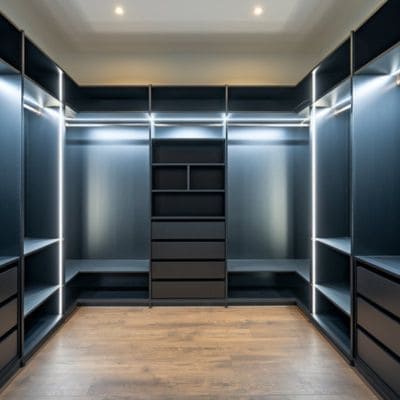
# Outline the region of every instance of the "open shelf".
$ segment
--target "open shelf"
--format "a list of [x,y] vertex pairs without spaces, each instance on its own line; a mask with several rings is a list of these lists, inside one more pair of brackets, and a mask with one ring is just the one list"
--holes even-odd
[[27,256],[42,250],[58,242],[60,240],[56,239],[41,239],[29,238],[25,238],[24,241],[24,255]]
[[2,268],[14,263],[18,262],[19,258],[20,257],[0,257],[0,268]]
[[357,260],[369,265],[374,268],[378,269],[381,271],[391,275],[396,278],[400,278],[400,256],[357,256],[356,258]]
[[147,304],[149,297],[149,292],[146,290],[84,290],[79,293],[78,299],[78,303],[100,303],[103,301],[107,304],[114,302],[127,302],[131,301],[135,303],[139,302],[143,302],[143,304]]
[[345,313],[350,316],[351,312],[351,306],[350,289],[348,285],[344,284],[333,284],[331,285],[316,285],[317,289],[328,299]]
[[47,315],[35,320],[35,322],[25,334],[24,349],[24,355],[27,356],[31,354],[39,343],[57,326],[61,319],[61,316],[57,315]]
[[152,219],[154,221],[161,220],[159,221],[166,220],[183,220],[181,221],[188,220],[225,220],[225,216],[153,216]]
[[128,259],[124,260],[120,259],[111,260],[107,259],[71,259],[65,261],[65,282],[67,283],[80,273],[149,273],[149,260],[140,260]]
[[30,314],[40,306],[50,297],[58,290],[58,286],[33,286],[25,290],[24,297],[24,317],[26,317]]
[[350,338],[347,326],[344,326],[342,319],[331,315],[325,314],[318,314],[314,316],[314,318],[321,328],[328,336],[346,355],[350,356]]
[[292,259],[273,259],[257,260],[233,259],[227,261],[228,272],[233,273],[241,273],[264,272],[289,273],[296,273],[308,282],[310,281],[310,260]]
[[155,193],[223,193],[226,191],[223,189],[153,189],[152,192]]
[[191,163],[193,162],[187,163],[176,163],[172,162],[170,163],[153,163],[152,166],[155,167],[174,167],[172,166],[183,167],[191,166],[200,167],[224,167],[225,163]]
[[351,238],[349,237],[338,237],[336,238],[317,238],[316,240],[320,243],[324,244],[332,248],[345,254],[350,255],[351,253]]
[[244,299],[253,300],[264,300],[269,299],[278,301],[283,300],[292,302],[296,302],[296,297],[292,290],[284,288],[263,288],[236,288],[229,291],[229,299],[234,301],[239,299],[244,300]]

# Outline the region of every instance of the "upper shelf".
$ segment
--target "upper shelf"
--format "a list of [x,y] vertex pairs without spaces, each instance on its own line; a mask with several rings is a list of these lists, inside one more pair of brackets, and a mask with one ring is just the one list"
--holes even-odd
[[295,272],[308,282],[310,279],[310,260],[304,259],[236,259],[232,259],[227,261],[228,272],[233,273],[241,273],[264,272],[288,273]]
[[18,262],[19,258],[20,257],[8,257],[0,256],[0,268],[5,267],[11,264]]
[[351,238],[349,237],[338,237],[336,238],[316,238],[317,242],[324,244],[332,248],[333,249],[338,251],[347,255],[351,255]]
[[58,242],[60,240],[56,239],[43,239],[29,238],[25,238],[24,241],[24,255],[27,256],[37,252]]
[[390,274],[396,278],[400,278],[400,256],[357,256],[356,259],[369,265],[383,272]]

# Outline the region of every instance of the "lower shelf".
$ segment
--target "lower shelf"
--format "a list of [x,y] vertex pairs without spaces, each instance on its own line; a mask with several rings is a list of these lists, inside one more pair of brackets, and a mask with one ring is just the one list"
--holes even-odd
[[149,292],[145,290],[82,290],[79,294],[77,300],[77,304],[86,304],[90,305],[101,304],[103,303],[108,305],[129,304],[129,303],[136,304],[142,304],[147,305],[149,301]]
[[342,319],[333,315],[323,314],[319,314],[314,316],[316,321],[320,327],[327,335],[340,349],[344,353],[350,357],[351,352],[350,335],[349,331],[350,325],[350,320],[348,326],[344,324]]
[[295,296],[292,290],[283,288],[282,289],[270,288],[256,288],[252,289],[244,288],[242,289],[236,288],[231,290],[230,288],[228,298],[231,299],[274,299],[274,300],[278,299],[295,300]]
[[344,284],[336,283],[338,284],[324,285],[320,284],[316,286],[317,290],[323,294],[324,296],[345,313],[350,316],[351,312],[351,302],[350,289],[349,284]]
[[57,325],[61,321],[61,316],[57,315],[48,315],[35,320],[35,323],[30,326],[29,331],[25,332],[24,347],[24,356],[29,356],[35,349]]
[[122,259],[70,259],[65,261],[65,282],[67,283],[80,273],[148,273],[150,268],[150,260]]
[[34,286],[26,288],[24,295],[24,315],[25,317],[32,313],[35,309],[41,305],[58,290],[58,286]]

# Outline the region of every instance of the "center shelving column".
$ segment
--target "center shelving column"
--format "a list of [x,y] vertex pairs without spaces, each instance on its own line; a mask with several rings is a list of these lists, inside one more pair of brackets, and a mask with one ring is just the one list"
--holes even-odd
[[183,123],[178,122],[154,123],[152,143],[152,297],[156,302],[170,301],[223,300],[225,296],[225,143],[223,123]]

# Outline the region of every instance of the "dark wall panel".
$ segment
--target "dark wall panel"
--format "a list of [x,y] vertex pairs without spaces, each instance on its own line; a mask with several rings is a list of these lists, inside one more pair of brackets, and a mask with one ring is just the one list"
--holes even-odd
[[149,136],[148,128],[111,126],[100,128],[71,128],[67,129],[66,160],[66,258],[100,258],[119,259],[130,258],[145,259],[149,257],[150,205]]
[[21,71],[22,47],[22,36],[21,32],[10,23],[5,17],[0,14],[0,36],[1,40],[0,51],[0,58],[5,61],[13,67],[20,71]]

